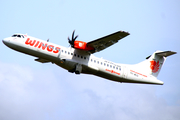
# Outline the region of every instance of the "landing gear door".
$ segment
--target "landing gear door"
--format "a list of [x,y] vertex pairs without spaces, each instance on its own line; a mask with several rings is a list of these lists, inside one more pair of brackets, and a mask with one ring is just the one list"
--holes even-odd
[[62,60],[60,59],[62,59],[61,56],[61,51],[63,50],[60,50],[58,54],[58,59]]

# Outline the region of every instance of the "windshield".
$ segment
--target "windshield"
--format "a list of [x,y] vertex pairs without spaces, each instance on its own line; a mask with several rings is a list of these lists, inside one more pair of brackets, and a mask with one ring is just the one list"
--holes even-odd
[[24,36],[23,35],[15,34],[11,36],[14,37],[24,38]]

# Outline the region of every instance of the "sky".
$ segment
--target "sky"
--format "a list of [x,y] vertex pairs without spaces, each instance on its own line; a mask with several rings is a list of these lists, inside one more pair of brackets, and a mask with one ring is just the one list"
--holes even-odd
[[131,34],[116,44],[100,52],[93,55],[118,63],[129,64],[135,64],[140,62],[157,50],[165,51],[170,50],[178,53],[168,57],[160,72],[158,79],[163,81],[165,85],[156,85],[136,84],[120,83],[111,81],[98,77],[90,75],[75,75],[53,64],[42,64],[34,61],[35,57],[29,56],[15,51],[7,47],[1,42],[0,45],[0,120],[30,120],[34,119],[43,120],[81,120],[98,120],[100,119],[107,120],[111,119],[116,120],[124,119],[129,120],[180,120],[180,75],[179,77],[180,57],[179,55],[180,51],[180,13],[180,0],[118,0],[88,0],[84,1],[80,0],[27,0],[0,0],[0,9],[0,38],[3,39],[10,36],[15,33],[21,33],[45,40],[50,39],[50,42],[67,47],[69,46],[67,38],[72,34],[73,30],[76,30],[76,35],[79,35],[78,40],[88,42],[121,30],[129,32]]

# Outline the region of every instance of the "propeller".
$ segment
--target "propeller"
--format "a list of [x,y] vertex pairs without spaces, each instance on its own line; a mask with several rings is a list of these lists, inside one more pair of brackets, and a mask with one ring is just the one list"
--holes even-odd
[[72,38],[71,40],[68,36],[68,40],[72,48],[73,47],[74,49],[74,42],[78,36],[78,35],[74,37],[75,29],[72,34]]

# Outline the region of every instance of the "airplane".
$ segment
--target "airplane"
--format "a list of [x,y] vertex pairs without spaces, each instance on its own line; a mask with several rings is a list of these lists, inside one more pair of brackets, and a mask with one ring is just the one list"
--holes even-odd
[[67,70],[72,73],[79,74],[89,74],[101,77],[110,80],[122,83],[130,83],[151,84],[162,85],[165,83],[157,79],[157,77],[167,57],[171,55],[176,54],[176,52],[170,51],[155,51],[152,55],[148,56],[145,60],[137,64],[132,65],[124,64],[117,63],[100,58],[94,56],[93,53],[95,53],[105,49],[116,43],[123,38],[131,34],[127,32],[123,31],[119,31],[98,39],[89,42],[85,42],[76,40],[78,35],[74,37],[75,31],[74,29],[71,40],[68,36],[68,41],[71,47],[65,47],[55,44],[49,42],[49,39],[46,41],[36,38],[30,36],[26,34],[14,34],[10,37],[6,38],[2,40],[4,44],[10,48],[23,53],[36,57],[35,61],[43,63],[47,63],[50,62],[59,66]]

